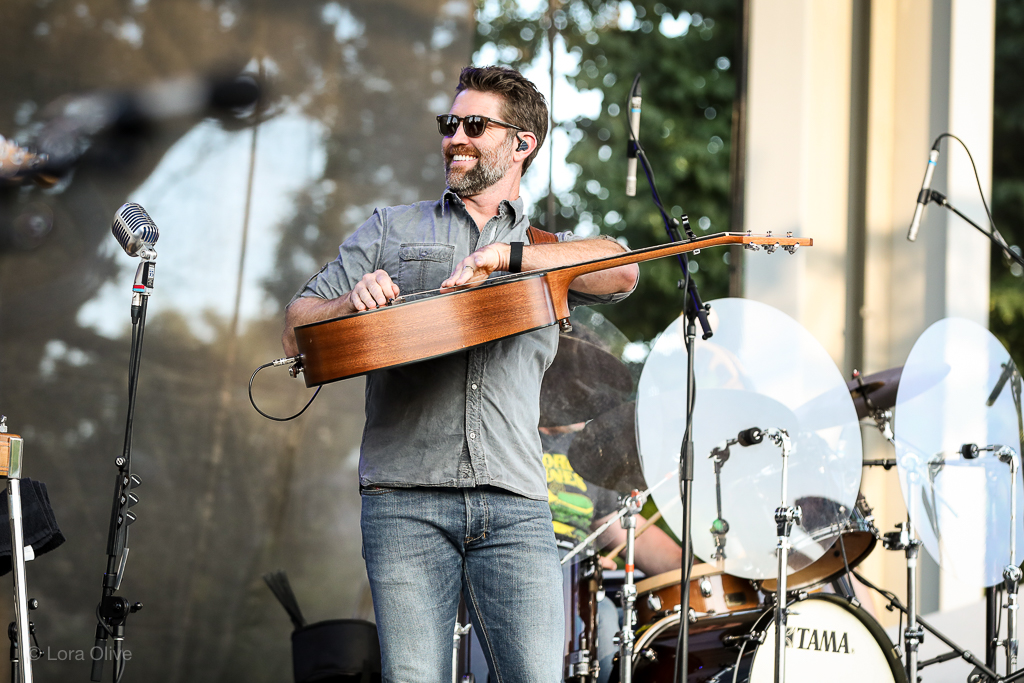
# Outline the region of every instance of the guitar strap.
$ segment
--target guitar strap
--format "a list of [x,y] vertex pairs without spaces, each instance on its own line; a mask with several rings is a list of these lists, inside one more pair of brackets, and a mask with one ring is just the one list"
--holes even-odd
[[559,241],[555,234],[530,226],[527,231],[530,246],[531,245],[549,243],[555,243]]

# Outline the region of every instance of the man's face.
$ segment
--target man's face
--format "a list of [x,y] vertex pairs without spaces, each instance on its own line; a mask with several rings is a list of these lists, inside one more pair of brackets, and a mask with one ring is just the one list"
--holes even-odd
[[[512,166],[512,153],[516,138],[510,134],[510,129],[489,124],[481,137],[470,138],[466,135],[462,124],[453,136],[443,138],[442,146],[448,187],[459,196],[470,196],[478,194],[503,178]],[[449,113],[459,116],[479,115],[494,119],[503,120],[502,101],[499,95],[464,89],[455,99]]]

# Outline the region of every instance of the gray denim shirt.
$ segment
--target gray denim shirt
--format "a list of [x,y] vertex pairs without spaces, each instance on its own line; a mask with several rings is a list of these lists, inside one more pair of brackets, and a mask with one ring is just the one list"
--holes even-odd
[[[540,383],[556,352],[558,343],[557,325],[493,342],[463,352],[368,374],[365,395],[366,420],[362,439],[359,472],[361,486],[420,486],[465,487],[492,485],[537,500],[547,500],[546,476],[538,430]],[[315,275],[297,295],[332,299],[351,291],[364,274],[383,268],[406,296],[438,288],[457,263],[478,248],[495,242],[527,242],[528,222],[521,199],[501,202],[499,213],[479,231],[460,198],[447,190],[440,200],[380,209],[340,246],[339,256]],[[598,296],[570,292],[570,306],[618,301],[628,294]],[[573,239],[572,233],[562,233],[559,240]]]

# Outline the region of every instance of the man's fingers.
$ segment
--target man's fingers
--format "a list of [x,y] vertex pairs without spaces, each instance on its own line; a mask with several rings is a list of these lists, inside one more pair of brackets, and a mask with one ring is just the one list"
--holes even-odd
[[357,306],[362,306],[361,310],[373,309],[377,307],[377,303],[372,295],[365,286],[361,287],[357,286],[357,289],[352,293],[356,296]]
[[378,303],[384,304],[388,300],[399,296],[399,289],[390,277],[386,271],[381,270],[374,272],[374,277],[375,284],[379,287],[381,292],[384,296],[385,300]]

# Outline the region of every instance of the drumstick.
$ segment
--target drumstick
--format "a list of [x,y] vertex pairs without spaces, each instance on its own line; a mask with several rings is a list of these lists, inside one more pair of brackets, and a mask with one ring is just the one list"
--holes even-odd
[[[662,511],[658,510],[654,515],[638,528],[635,534],[636,539],[647,530],[650,526],[658,521],[662,516]],[[626,547],[626,543],[624,542],[614,548],[606,554],[606,558],[613,559],[619,555]],[[678,496],[669,503],[666,509],[671,509],[680,500]]]

